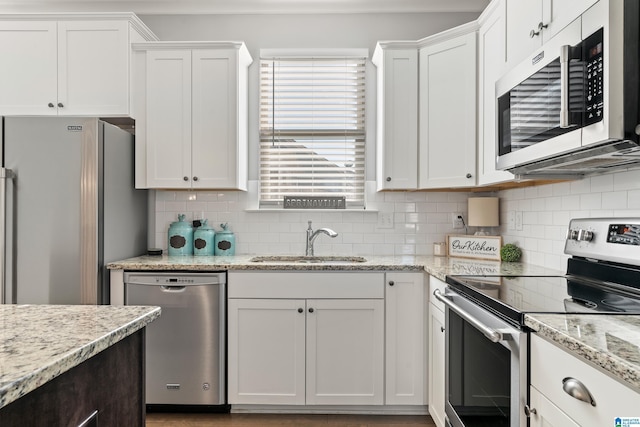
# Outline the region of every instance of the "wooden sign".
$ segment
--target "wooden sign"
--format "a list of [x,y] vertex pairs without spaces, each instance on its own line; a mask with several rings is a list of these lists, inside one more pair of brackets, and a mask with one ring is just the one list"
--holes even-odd
[[451,235],[447,237],[448,241],[447,245],[449,257],[455,257],[481,259],[500,261],[500,249],[502,245],[502,236]]

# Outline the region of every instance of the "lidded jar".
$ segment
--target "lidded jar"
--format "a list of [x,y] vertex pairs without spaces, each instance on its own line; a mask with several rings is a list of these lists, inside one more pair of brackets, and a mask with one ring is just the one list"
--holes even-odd
[[170,225],[168,232],[168,253],[170,256],[193,255],[193,228],[191,224],[185,220],[185,214],[178,214],[178,221],[172,222]]
[[199,256],[214,256],[214,243],[215,231],[212,227],[208,225],[208,221],[209,220],[205,219],[201,221],[201,226],[195,229],[194,234],[193,249],[194,247],[194,255]]
[[231,256],[235,255],[235,237],[234,233],[228,230],[228,226],[225,222],[224,224],[220,224],[222,231],[215,233],[215,256]]

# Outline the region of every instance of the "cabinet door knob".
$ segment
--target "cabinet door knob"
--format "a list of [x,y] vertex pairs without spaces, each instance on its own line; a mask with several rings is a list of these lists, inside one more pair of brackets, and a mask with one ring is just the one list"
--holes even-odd
[[59,103],[57,104],[59,108],[63,108],[64,107],[63,103]]
[[538,27],[538,31],[542,31],[544,29],[548,28],[548,24],[544,24],[543,22],[539,22]]
[[440,328],[441,332],[444,332],[445,330],[445,329],[442,325]]
[[386,180],[388,182],[389,182],[393,179],[391,177],[387,177]]
[[394,281],[390,281],[388,282],[389,286],[394,286],[395,282],[394,284]]
[[530,38],[533,38],[539,35],[540,33],[540,31],[537,31],[537,32],[533,29],[532,29],[529,34]]
[[308,312],[309,310],[309,313],[313,313],[314,311],[314,309],[313,308],[309,308]]
[[184,176],[183,179],[185,181],[189,181],[189,178],[186,176]]
[[525,405],[524,408],[524,412],[526,416],[526,417],[530,417],[533,415],[537,414],[537,410],[534,408],[529,407],[529,405]]
[[472,179],[472,174],[471,173],[467,173],[466,176],[466,178],[470,179],[471,177]]
[[196,176],[194,176],[193,179],[193,181],[198,181],[198,177]]
[[55,107],[54,106],[54,104],[52,103],[48,103],[48,107],[51,108]]
[[298,313],[303,313],[304,312],[303,308],[298,308]]

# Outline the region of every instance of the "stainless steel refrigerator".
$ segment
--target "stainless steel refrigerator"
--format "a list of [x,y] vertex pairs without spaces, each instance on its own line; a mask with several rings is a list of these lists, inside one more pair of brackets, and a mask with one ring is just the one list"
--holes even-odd
[[144,253],[147,245],[147,191],[134,189],[134,138],[130,133],[96,118],[49,118],[5,117],[2,121],[2,168],[0,175],[0,250],[0,261],[3,303],[62,304],[105,304],[109,302],[109,272],[104,267],[106,263]]

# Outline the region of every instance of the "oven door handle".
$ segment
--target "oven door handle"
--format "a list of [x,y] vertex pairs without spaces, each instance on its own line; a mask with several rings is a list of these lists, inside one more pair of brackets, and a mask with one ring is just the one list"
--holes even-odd
[[503,334],[499,331],[493,329],[485,325],[462,308],[447,298],[439,289],[435,289],[433,293],[436,299],[441,302],[458,315],[477,329],[491,341],[496,343],[504,340]]

